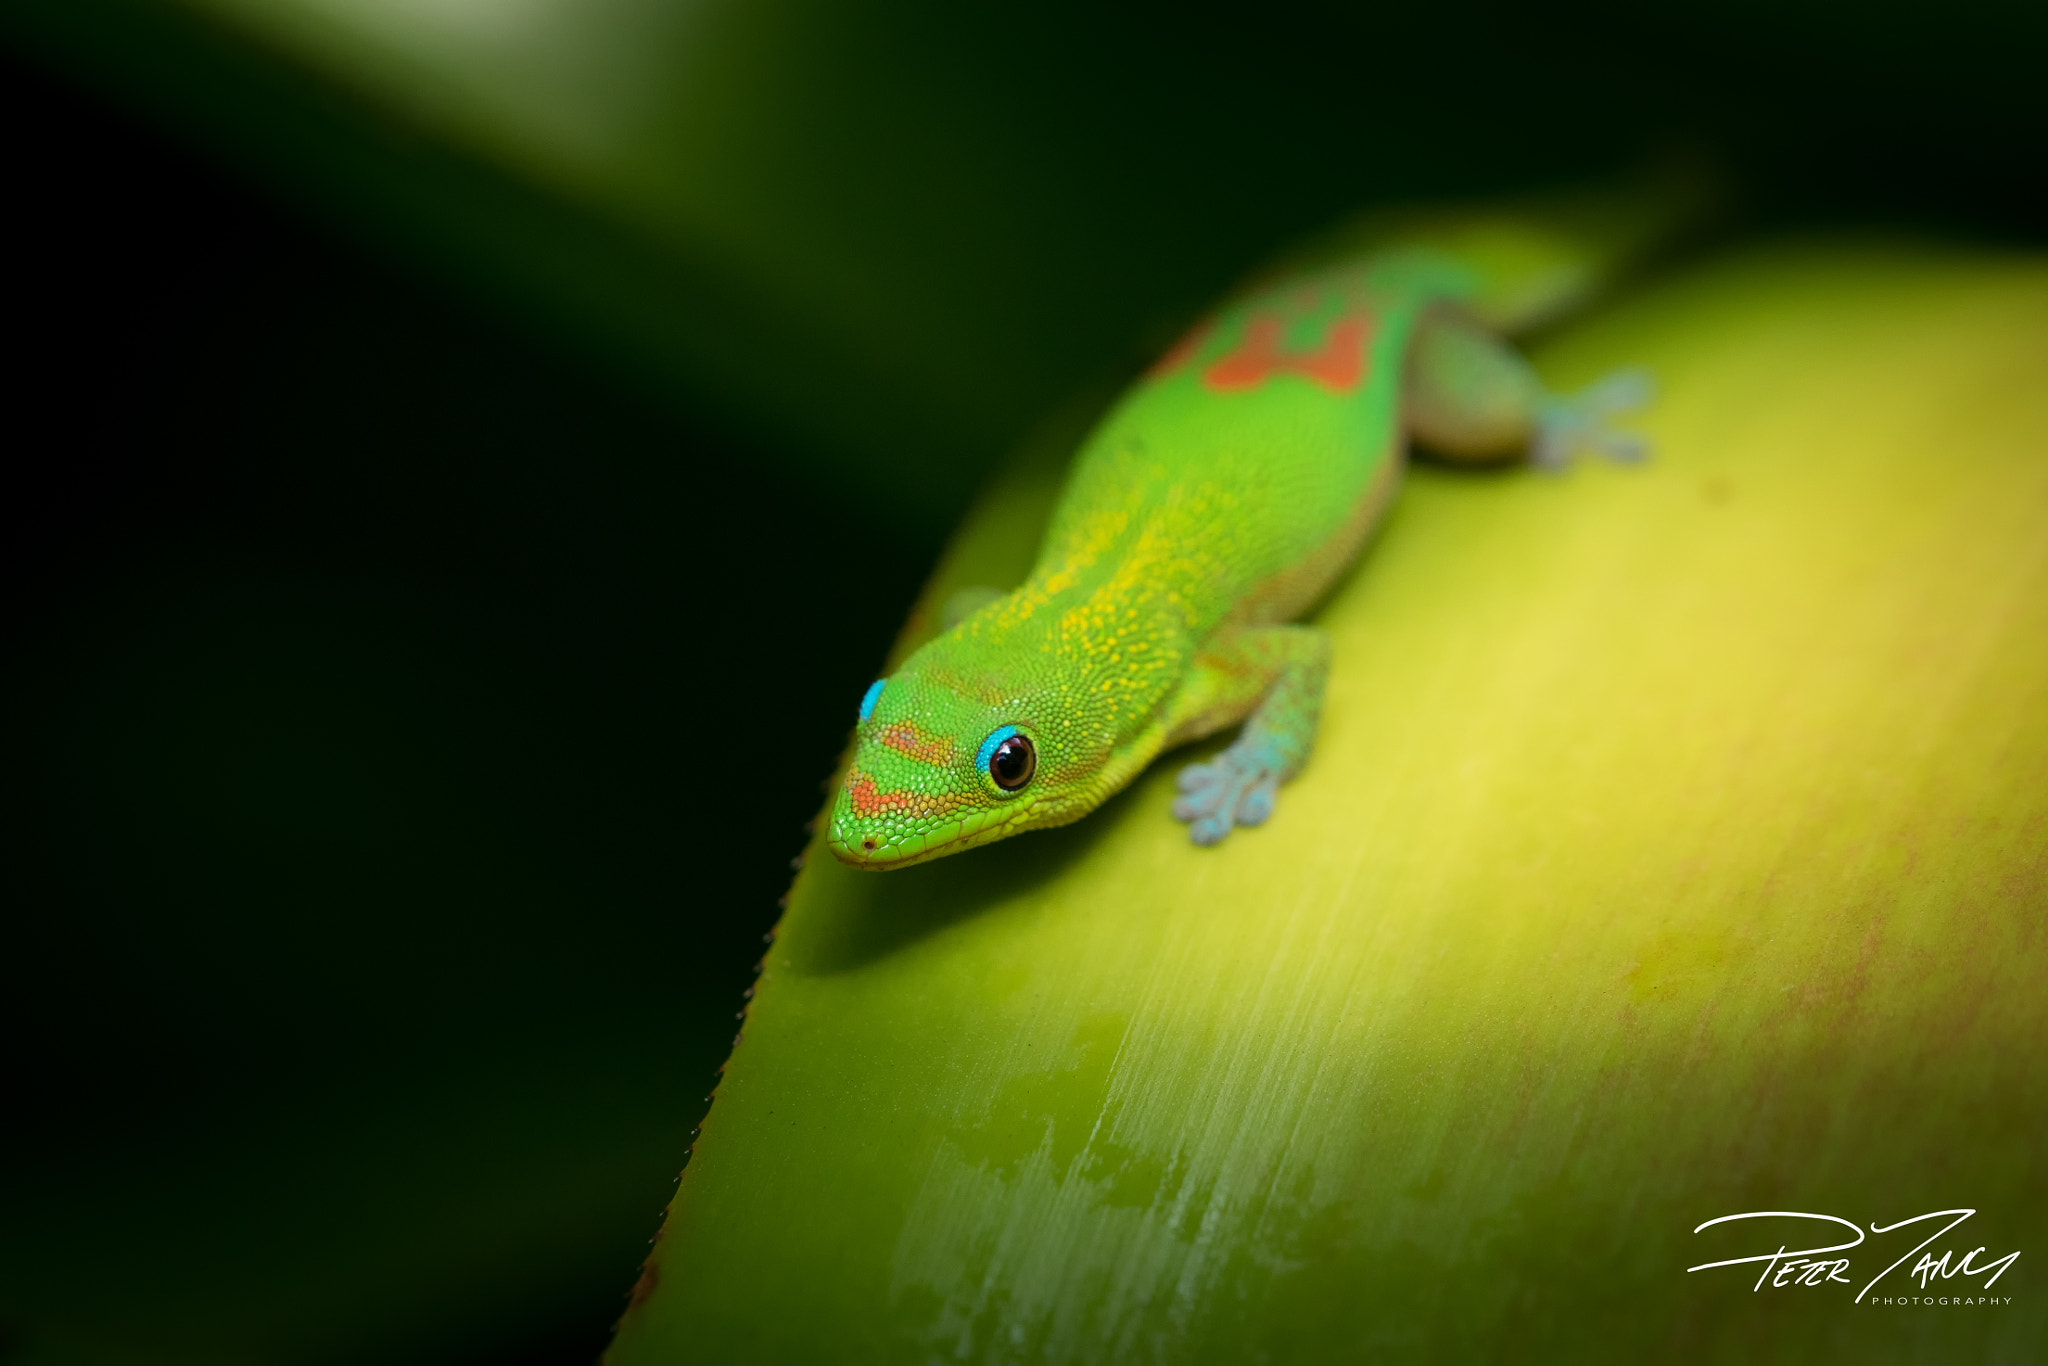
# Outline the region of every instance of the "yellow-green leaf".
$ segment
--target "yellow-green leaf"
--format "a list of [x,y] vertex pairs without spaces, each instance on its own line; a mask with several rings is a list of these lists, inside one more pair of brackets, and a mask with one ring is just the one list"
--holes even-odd
[[[815,847],[612,1366],[691,1361],[1296,1361],[1411,1354],[1466,1359],[2015,1359],[2048,1328],[2027,1269],[2048,1215],[2039,1145],[2048,1114],[2048,268],[2037,260],[1814,244],[1751,252],[1663,283],[1553,343],[1539,360],[1559,384],[1646,362],[1661,379],[1649,466],[1480,475],[1418,469],[1379,540],[1317,618],[1337,643],[1320,747],[1267,826],[1199,851],[1167,814],[1173,762],[1079,825],[886,876],[849,873]],[[1935,1277],[1926,1307],[1908,1262],[1858,1302],[1856,1291],[1908,1247],[1895,1232],[1846,1253],[1852,1282],[1752,1290],[1754,1266],[1687,1273],[1689,1265],[1772,1250],[1810,1230],[1700,1223],[1754,1209],[1827,1212],[1869,1227],[1956,1206],[1980,1212],[1932,1251],[2027,1253],[1987,1292],[1982,1275]],[[1023,560],[1037,509],[1028,472],[979,510],[926,600]]]

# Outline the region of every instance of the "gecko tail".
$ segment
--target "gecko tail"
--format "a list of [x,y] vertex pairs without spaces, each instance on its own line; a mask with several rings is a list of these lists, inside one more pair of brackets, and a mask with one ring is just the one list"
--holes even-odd
[[1374,209],[1289,257],[1286,266],[1406,248],[1436,249],[1478,270],[1478,291],[1464,303],[1467,311],[1488,330],[1511,337],[1538,330],[1588,306],[1630,276],[1708,230],[1723,216],[1734,198],[1728,177],[1703,157],[1668,158],[1629,180],[1601,187],[1530,195],[1502,200]]

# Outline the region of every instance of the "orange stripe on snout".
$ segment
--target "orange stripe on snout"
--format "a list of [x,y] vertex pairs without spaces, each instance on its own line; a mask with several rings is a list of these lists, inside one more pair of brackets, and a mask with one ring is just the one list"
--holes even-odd
[[846,785],[849,802],[856,816],[864,819],[894,813],[917,819],[941,817],[972,804],[956,794],[944,793],[937,794],[904,789],[882,790],[871,776],[857,769],[849,770]]
[[[872,778],[855,770],[849,773],[847,788],[850,803],[856,815],[865,818],[880,814],[894,806],[900,806],[903,793],[884,794]],[[890,797],[900,799],[891,802]]]
[[880,743],[920,762],[941,766],[951,764],[954,752],[954,744],[951,738],[922,732],[914,723],[905,720],[892,723],[885,727],[878,736]]

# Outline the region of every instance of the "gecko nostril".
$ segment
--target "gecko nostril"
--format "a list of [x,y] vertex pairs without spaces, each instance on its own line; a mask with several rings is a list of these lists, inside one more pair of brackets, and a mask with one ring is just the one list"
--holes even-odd
[[877,848],[877,841],[872,838],[867,838],[862,841],[862,847],[865,851],[872,852]]

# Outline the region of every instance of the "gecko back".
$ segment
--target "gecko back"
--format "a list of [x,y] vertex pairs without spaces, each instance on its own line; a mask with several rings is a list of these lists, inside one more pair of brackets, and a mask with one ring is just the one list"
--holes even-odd
[[1087,815],[1167,748],[1237,726],[1237,738],[1211,761],[1184,768],[1173,810],[1200,846],[1264,821],[1312,751],[1330,659],[1323,633],[1297,623],[1353,559],[1394,496],[1410,436],[1456,460],[1524,458],[1554,468],[1582,450],[1635,459],[1642,446],[1610,426],[1612,416],[1648,397],[1643,378],[1625,373],[1570,397],[1549,392],[1502,335],[1542,325],[1597,294],[1682,219],[1697,194],[1682,183],[1653,193],[1568,197],[1483,212],[1411,212],[1365,217],[1254,277],[1162,357],[1083,441],[1031,575],[920,648],[863,697],[853,756],[831,814],[830,845],[841,860],[868,869],[900,867]]

